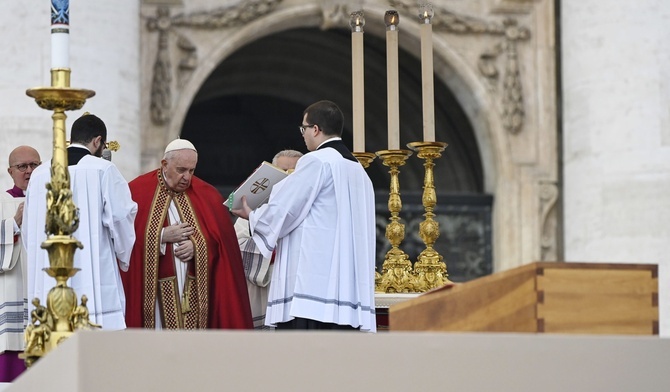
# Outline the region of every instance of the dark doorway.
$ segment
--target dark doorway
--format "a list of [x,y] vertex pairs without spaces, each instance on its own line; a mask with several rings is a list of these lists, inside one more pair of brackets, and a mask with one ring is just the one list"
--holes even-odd
[[[285,31],[259,39],[241,48],[224,60],[212,73],[198,92],[184,122],[181,136],[192,141],[199,150],[199,163],[196,175],[215,185],[225,197],[263,160],[270,161],[276,152],[288,148],[307,152],[298,128],[304,108],[317,100],[328,99],[338,103],[345,115],[344,141],[351,148],[352,137],[351,78],[351,36],[348,30],[304,28]],[[478,249],[477,264],[484,267],[464,268],[463,273],[452,270],[450,258],[459,257],[453,254],[454,244],[446,243],[449,232],[442,234],[435,248],[444,255],[453,280],[465,280],[490,272],[490,211],[493,198],[483,194],[483,171],[478,147],[470,122],[450,90],[436,76],[435,81],[435,119],[437,140],[446,142],[450,145],[435,163],[435,182],[439,204],[435,212],[448,218],[450,211],[463,211],[474,208],[478,213],[459,220],[471,236],[476,236],[473,247]],[[372,152],[387,149],[386,46],[384,39],[365,33],[365,94],[366,150]],[[419,60],[400,48],[399,54],[400,116],[401,145],[422,139],[421,65]],[[422,245],[409,231],[420,214],[424,168],[422,160],[412,156],[401,169],[400,186],[404,204],[403,213],[413,212],[412,222],[408,222],[407,249],[401,245],[414,261]],[[384,237],[384,229],[388,216],[387,204],[389,183],[388,169],[377,158],[367,170],[376,188],[381,242],[378,247],[381,260],[389,246]],[[452,233],[449,241],[464,237]],[[439,247],[445,247],[444,254]]]

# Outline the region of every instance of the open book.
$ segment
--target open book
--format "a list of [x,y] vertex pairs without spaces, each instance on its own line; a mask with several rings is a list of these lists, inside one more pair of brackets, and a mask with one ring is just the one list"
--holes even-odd
[[242,196],[246,196],[246,200],[248,205],[251,209],[255,209],[268,200],[273,186],[286,177],[288,173],[280,168],[268,162],[264,161],[236,190],[231,193],[225,203],[230,210],[237,209],[242,207]]

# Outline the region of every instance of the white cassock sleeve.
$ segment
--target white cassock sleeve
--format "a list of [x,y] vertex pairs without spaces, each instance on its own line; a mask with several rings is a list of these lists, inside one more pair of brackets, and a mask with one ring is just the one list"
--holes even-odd
[[0,291],[0,353],[6,350],[17,351],[23,351],[25,346],[24,340],[25,318],[27,314],[25,310],[26,298],[25,278],[26,264],[26,254],[20,241],[15,242],[15,234],[20,234],[14,218],[18,207],[24,198],[12,198],[9,194],[3,192],[0,196],[0,245]]
[[13,269],[17,263],[19,258],[19,252],[14,249],[15,246],[14,241],[14,219],[10,218],[1,220],[0,231],[0,274]]
[[267,204],[260,206],[250,214],[249,219],[253,240],[264,257],[269,258],[274,250],[279,239],[284,237],[300,225],[307,216],[313,203],[322,188],[321,182],[324,181],[323,170],[323,162],[307,154],[299,160],[294,172],[274,186]]
[[115,166],[110,166],[103,175],[101,187],[103,198],[103,210],[102,221],[104,226],[108,227],[114,246],[114,251],[118,260],[120,269],[128,272],[130,256],[135,240],[134,220],[137,212],[137,205],[132,199],[127,182]]

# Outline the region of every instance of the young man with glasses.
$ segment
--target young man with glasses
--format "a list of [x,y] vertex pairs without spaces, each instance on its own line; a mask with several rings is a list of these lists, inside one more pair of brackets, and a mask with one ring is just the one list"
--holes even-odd
[[265,324],[279,329],[358,330],[368,332],[376,332],[374,295],[375,227],[374,193],[371,181],[362,166],[342,142],[343,114],[335,102],[319,101],[304,111],[300,130],[310,153],[300,158],[294,172],[273,187],[268,203],[252,211],[244,199],[242,208],[232,212],[249,221],[251,237],[265,258],[270,257],[275,250],[275,263],[271,281]]

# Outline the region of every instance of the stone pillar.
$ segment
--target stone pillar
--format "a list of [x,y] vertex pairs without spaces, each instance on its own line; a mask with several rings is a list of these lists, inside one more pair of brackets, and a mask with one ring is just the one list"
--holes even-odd
[[563,101],[563,130],[565,257],[567,261],[659,263],[660,328],[662,336],[670,334],[670,176],[670,26],[670,3],[665,0],[614,0],[605,2],[598,0],[562,0],[561,5],[561,32]]

